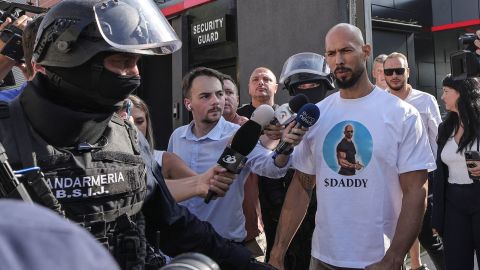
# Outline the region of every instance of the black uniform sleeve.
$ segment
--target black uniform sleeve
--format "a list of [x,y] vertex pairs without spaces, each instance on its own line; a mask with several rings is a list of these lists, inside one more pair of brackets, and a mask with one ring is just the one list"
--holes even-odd
[[156,161],[152,158],[152,154],[143,138],[140,138],[141,144],[141,153],[147,167],[147,180],[148,194],[143,208],[143,212],[148,226],[151,226],[160,231],[160,247],[163,252],[170,256],[175,256],[181,253],[190,252],[197,252],[202,253],[210,257],[214,260],[224,269],[251,269],[249,268],[251,254],[246,248],[221,237],[213,228],[209,223],[201,221],[192,214],[184,207],[175,202],[166,185],[162,176],[160,167]]

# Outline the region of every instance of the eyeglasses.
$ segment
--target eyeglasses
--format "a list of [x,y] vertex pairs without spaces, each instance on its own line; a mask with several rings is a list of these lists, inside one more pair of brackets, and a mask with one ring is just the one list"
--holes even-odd
[[405,72],[405,68],[393,68],[389,69],[384,69],[384,74],[387,76],[392,76],[395,71],[395,74],[399,75],[403,75]]

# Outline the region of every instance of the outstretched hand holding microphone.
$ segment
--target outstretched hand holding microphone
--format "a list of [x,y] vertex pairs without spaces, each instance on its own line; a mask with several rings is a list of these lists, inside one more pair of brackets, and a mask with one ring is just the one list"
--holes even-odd
[[298,94],[289,100],[289,102],[281,105],[276,108],[274,113],[275,117],[271,123],[265,127],[264,132],[265,136],[262,136],[260,139],[265,148],[273,149],[278,145],[278,140],[282,138],[283,131],[285,130],[285,126],[295,120],[297,113],[300,109],[303,106],[309,102],[308,97],[303,94]]
[[288,103],[283,104],[279,106],[276,109],[274,114],[275,118],[271,123],[274,124],[286,125],[293,121],[296,117],[296,113],[306,104],[309,102],[308,98],[306,95],[302,94],[297,94],[297,95],[290,99]]
[[[231,173],[238,174],[244,166],[247,160],[247,156],[255,147],[264,127],[270,123],[274,116],[274,112],[272,107],[268,105],[261,105],[255,110],[250,119],[241,126],[234,135],[230,146],[227,146],[217,162],[221,166]],[[217,194],[210,189],[204,201],[208,204],[212,198]]]
[[292,152],[295,145],[300,142],[295,143],[294,139],[301,135],[302,137],[308,128],[315,124],[318,119],[320,115],[319,109],[316,105],[311,103],[306,103],[298,112],[295,121],[289,124],[286,129],[285,134],[282,140],[275,149],[275,153],[272,158],[276,158],[280,154],[288,154]]

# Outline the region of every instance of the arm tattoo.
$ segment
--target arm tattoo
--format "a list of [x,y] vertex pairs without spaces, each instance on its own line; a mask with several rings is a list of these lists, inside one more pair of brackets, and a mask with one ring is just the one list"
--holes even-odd
[[299,171],[295,171],[298,176],[299,181],[301,185],[307,194],[311,200],[313,189],[315,186],[315,176],[313,175],[306,174]]

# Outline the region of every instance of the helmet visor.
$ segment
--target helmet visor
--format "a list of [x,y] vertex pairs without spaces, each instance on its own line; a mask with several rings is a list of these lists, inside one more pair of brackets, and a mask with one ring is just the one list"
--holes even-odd
[[95,17],[99,31],[107,43],[116,48],[124,50],[152,50],[157,54],[170,54],[177,50],[181,47],[181,42],[171,26],[167,20],[159,10],[152,0],[107,0],[95,5],[94,8]]
[[290,57],[284,64],[280,78],[280,83],[284,83],[287,78],[295,74],[302,73],[313,74],[318,75],[323,77],[330,75],[330,70],[323,56],[315,53],[306,52],[302,53],[296,54]]

